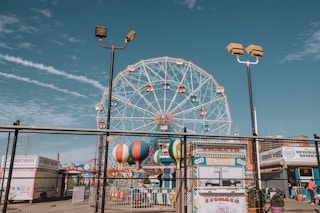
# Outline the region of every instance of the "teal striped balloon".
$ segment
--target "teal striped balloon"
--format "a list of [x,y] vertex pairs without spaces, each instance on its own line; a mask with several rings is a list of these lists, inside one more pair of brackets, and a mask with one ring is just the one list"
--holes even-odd
[[160,163],[160,159],[162,155],[163,157],[163,151],[162,150],[158,150],[154,153],[153,158],[154,162],[156,163]]

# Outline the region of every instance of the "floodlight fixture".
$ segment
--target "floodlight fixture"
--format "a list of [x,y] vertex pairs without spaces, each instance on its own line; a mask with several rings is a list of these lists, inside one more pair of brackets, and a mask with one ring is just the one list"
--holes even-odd
[[259,58],[263,57],[263,50],[261,46],[250,44],[246,49],[247,54],[248,54],[255,57],[256,59],[257,60],[252,62],[250,61],[241,61],[240,58],[244,53],[244,49],[241,43],[230,43],[226,48],[227,51],[231,54],[236,56],[238,62],[243,64],[247,64],[247,66],[250,66],[252,64],[258,64],[259,60]]
[[243,44],[237,43],[230,43],[226,48],[229,53],[233,55],[243,55],[244,53],[244,49],[242,45]]
[[103,26],[96,26],[95,29],[95,33],[96,37],[97,37],[101,38],[99,39],[106,38],[107,32],[107,27]]
[[246,49],[246,52],[250,55],[256,57],[263,57],[263,51],[262,47],[257,45],[251,45],[253,44],[249,45]]
[[136,32],[133,30],[131,30],[127,35],[125,39],[125,42],[128,43],[134,39],[136,35]]

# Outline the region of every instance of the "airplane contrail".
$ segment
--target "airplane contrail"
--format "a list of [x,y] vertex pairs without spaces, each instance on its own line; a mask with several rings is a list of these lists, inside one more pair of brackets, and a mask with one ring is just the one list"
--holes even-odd
[[22,77],[11,74],[7,74],[7,73],[0,72],[0,76],[2,76],[6,78],[10,78],[26,82],[30,83],[44,87],[50,88],[57,91],[63,92],[69,94],[75,95],[75,96],[87,98],[85,97],[88,97],[77,92],[70,91],[66,89],[62,89],[54,85],[50,84],[43,83],[36,80],[32,80],[32,79],[26,77]]
[[63,71],[55,69],[54,67],[50,66],[46,66],[42,64],[38,63],[30,62],[32,61],[23,60],[22,58],[18,57],[11,56],[7,55],[0,54],[0,58],[4,59],[4,60],[12,62],[25,66],[36,68],[47,72],[52,74],[66,77],[66,78],[75,80],[89,84],[94,86],[95,87],[100,89],[104,91],[105,87],[97,81],[95,80],[90,79],[84,76],[80,76],[69,74]]

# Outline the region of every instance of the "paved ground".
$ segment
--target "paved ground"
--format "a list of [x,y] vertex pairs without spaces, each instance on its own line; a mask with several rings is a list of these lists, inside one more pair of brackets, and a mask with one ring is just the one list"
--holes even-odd
[[287,198],[286,200],[285,198],[285,212],[292,213],[304,213],[318,212],[320,213],[320,205],[314,205],[314,206],[310,204],[310,201],[296,201],[295,199],[291,199]]
[[[8,213],[95,213],[95,208],[89,205],[88,200],[80,204],[73,204],[72,206],[71,200],[64,200],[62,201],[58,201],[38,203],[23,203],[9,204],[7,210]],[[293,199],[285,199],[285,212],[290,213],[303,213],[320,212],[320,205],[316,205],[314,206],[310,205],[309,201],[303,201],[299,202]],[[134,213],[135,212],[146,212],[150,213],[154,212],[148,208],[146,209],[140,209],[142,210],[135,209]],[[113,212],[106,205],[106,213]],[[129,212],[125,210],[121,212]],[[1,210],[2,212],[2,205]],[[101,210],[98,211],[101,212]],[[271,211],[268,212],[271,213]]]

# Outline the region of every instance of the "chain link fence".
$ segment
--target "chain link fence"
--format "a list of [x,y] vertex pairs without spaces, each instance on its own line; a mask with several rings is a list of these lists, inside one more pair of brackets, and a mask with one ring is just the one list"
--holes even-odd
[[[22,126],[17,124],[13,126],[0,126],[0,153],[1,157],[0,184],[1,189],[0,198],[2,212],[159,212],[192,212],[196,207],[194,199],[202,200],[193,196],[198,192],[212,189],[218,187],[228,190],[233,187],[242,188],[245,195],[245,185],[259,183],[263,193],[263,199],[267,200],[276,192],[280,192],[282,196],[294,198],[297,193],[303,194],[305,199],[310,199],[306,190],[306,184],[311,177],[320,185],[317,145],[318,138],[295,137],[291,138],[225,136],[209,135],[200,135],[184,133],[163,133],[110,131],[110,137],[106,138],[106,131],[93,129],[51,128]],[[168,150],[166,146],[178,138],[186,142],[186,149],[180,150],[180,158],[160,164],[155,153],[159,150]],[[148,145],[148,152],[143,156],[128,159],[124,154],[125,150],[116,146],[120,144],[128,144],[130,157],[133,149],[127,141],[139,141],[146,141]],[[227,157],[232,155],[234,159],[244,159],[246,162],[243,167],[246,171],[245,176],[238,180],[236,175],[233,179],[224,177],[233,168],[225,166],[231,161]],[[257,147],[259,157],[257,161],[251,161],[254,154],[253,145]],[[211,176],[200,176],[201,171],[210,167]],[[242,149],[235,149],[239,144],[244,147],[243,157],[236,158]],[[199,147],[208,153],[199,154]],[[259,165],[257,173],[254,169],[254,165]],[[204,158],[206,163],[196,163]],[[216,196],[210,195],[213,203]],[[144,149],[140,143],[139,151]],[[199,146],[204,143],[207,147]],[[179,167],[181,171],[177,174]],[[206,194],[201,196],[210,196]]]

